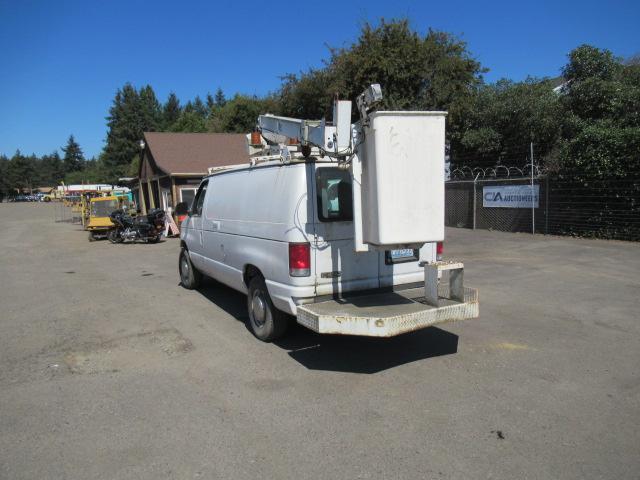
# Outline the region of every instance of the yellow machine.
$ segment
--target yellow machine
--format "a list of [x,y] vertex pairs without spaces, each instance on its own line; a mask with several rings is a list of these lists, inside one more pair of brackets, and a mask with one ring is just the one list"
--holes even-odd
[[88,200],[87,207],[88,216],[85,225],[85,229],[89,231],[89,240],[93,241],[99,238],[106,238],[108,232],[113,226],[109,215],[115,210],[125,208],[130,208],[130,203],[127,197],[112,195],[108,196],[91,198]]

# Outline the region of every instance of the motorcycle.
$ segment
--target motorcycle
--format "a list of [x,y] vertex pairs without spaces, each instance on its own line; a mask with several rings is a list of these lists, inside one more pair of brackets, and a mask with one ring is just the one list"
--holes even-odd
[[132,241],[141,240],[148,243],[155,243],[159,241],[165,227],[165,212],[160,209],[152,209],[146,216],[136,217],[132,217],[126,214],[125,210],[119,209],[114,211],[110,214],[110,218],[115,227],[110,230],[107,235],[108,240],[112,243],[121,243],[125,241]]

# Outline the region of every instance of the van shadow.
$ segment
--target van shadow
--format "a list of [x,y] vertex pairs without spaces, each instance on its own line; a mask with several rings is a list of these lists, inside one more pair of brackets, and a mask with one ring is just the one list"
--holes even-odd
[[[380,338],[332,335],[320,335],[295,323],[295,319],[291,318],[291,326],[286,336],[272,343],[286,351],[291,358],[310,370],[373,374],[406,364],[435,357],[457,353],[458,336],[436,327],[432,327],[390,338]],[[198,292],[239,321],[244,323],[247,319],[246,296],[230,288],[206,279]]]

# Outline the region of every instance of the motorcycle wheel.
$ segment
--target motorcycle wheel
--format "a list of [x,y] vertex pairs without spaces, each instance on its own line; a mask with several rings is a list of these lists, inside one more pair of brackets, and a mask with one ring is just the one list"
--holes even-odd
[[158,243],[160,239],[160,235],[158,235],[154,237],[149,237],[147,241],[152,244]]
[[112,243],[115,244],[124,242],[123,241],[123,239],[120,233],[120,229],[114,228],[116,229],[110,229],[107,235],[108,240]]

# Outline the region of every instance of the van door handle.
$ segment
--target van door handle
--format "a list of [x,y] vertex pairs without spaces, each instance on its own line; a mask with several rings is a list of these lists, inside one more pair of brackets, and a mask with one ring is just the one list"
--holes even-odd
[[211,225],[212,230],[216,231],[220,229],[220,222],[218,221],[213,221],[212,220]]

